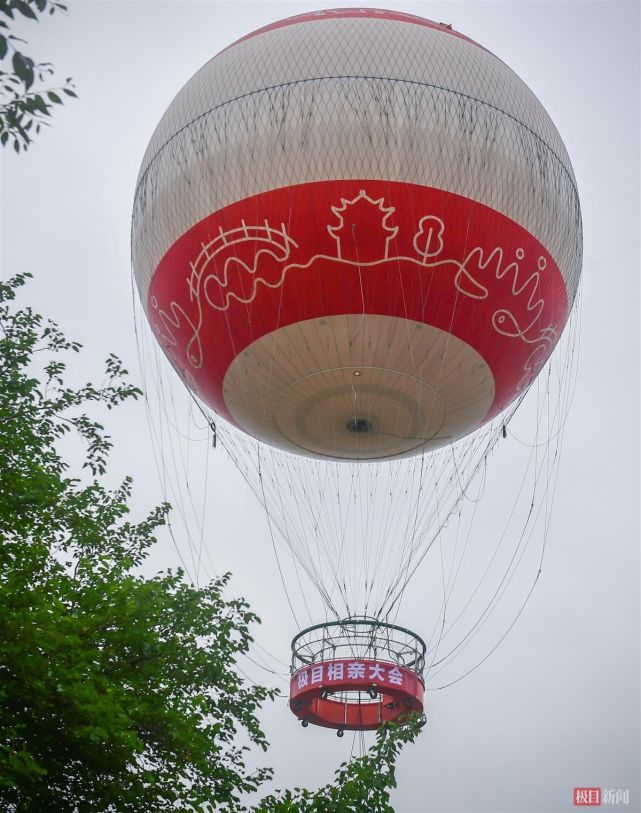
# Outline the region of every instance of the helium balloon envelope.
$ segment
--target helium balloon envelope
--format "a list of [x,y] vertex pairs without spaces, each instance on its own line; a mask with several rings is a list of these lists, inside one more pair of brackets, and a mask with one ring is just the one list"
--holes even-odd
[[581,264],[581,218],[574,174],[559,134],[534,94],[501,60],[475,42],[445,26],[407,14],[374,9],[339,9],[300,15],[267,26],[234,43],[211,60],[177,94],[154,133],[142,163],[135,198],[132,241],[136,281],[152,329],[177,372],[200,399],[240,430],[279,449],[307,456],[343,460],[379,460],[413,455],[448,444],[490,421],[528,387],[550,355],[566,323],[577,288]]

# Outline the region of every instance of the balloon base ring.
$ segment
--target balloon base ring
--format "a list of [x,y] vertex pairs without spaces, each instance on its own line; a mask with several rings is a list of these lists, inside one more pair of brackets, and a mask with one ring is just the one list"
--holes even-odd
[[351,617],[342,621],[316,625],[300,632],[292,642],[292,671],[290,683],[290,708],[304,726],[311,724],[336,730],[340,736],[344,730],[364,731],[376,729],[385,722],[404,723],[412,712],[423,714],[425,689],[422,674],[425,655],[425,644],[419,637],[404,628],[363,617]]

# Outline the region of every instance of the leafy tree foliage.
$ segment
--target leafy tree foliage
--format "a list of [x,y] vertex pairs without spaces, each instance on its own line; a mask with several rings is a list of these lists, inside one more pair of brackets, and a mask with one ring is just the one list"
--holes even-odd
[[[271,772],[247,770],[243,751],[234,744],[241,728],[259,748],[267,746],[254,712],[273,691],[245,684],[233,666],[239,653],[246,652],[251,640],[249,627],[256,619],[243,600],[226,601],[222,594],[227,576],[200,590],[186,583],[180,570],[145,579],[136,572],[154,541],[154,532],[164,521],[168,507],[162,505],[137,524],[129,519],[130,481],[111,491],[100,482],[111,443],[100,424],[83,410],[91,402],[111,408],[140,392],[125,381],[126,372],[115,357],[108,358],[103,386],[68,387],[64,383],[65,366],[58,354],[80,348],[30,309],[12,309],[11,302],[24,276],[0,285],[0,647],[0,809],[22,811],[156,811],[200,808],[205,801],[215,802],[223,809],[237,809],[239,794],[254,790]],[[72,476],[58,449],[62,437],[76,430],[85,442],[88,477]],[[42,379],[34,364],[43,355]]]
[[11,143],[16,151],[26,150],[34,137],[47,122],[54,106],[63,104],[65,97],[76,97],[72,79],[67,78],[63,86],[41,87],[54,73],[53,65],[46,62],[37,62],[29,55],[24,52],[25,40],[11,33],[14,23],[21,17],[36,21],[46,13],[53,14],[58,11],[66,11],[66,6],[56,0],[0,0],[0,146],[6,146]]
[[266,797],[256,809],[254,813],[395,813],[390,801],[390,790],[396,787],[395,767],[397,758],[403,745],[414,741],[425,721],[417,715],[413,715],[405,727],[398,727],[391,724],[384,726],[378,731],[375,745],[364,755],[347,763],[343,763],[337,772],[335,782],[313,793],[304,789],[297,789]]

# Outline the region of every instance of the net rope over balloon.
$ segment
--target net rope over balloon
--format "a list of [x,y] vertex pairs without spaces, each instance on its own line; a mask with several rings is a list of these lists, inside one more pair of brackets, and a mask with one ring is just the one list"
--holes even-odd
[[[239,40],[210,61],[181,90],[159,123],[143,159],[134,202],[132,242],[134,273],[145,313],[158,342],[211,423],[215,417],[217,437],[265,507],[271,523],[321,597],[329,616],[338,619],[361,614],[387,620],[398,612],[403,593],[424,556],[462,506],[523,397],[549,359],[571,313],[580,275],[582,243],[579,201],[571,164],[555,127],[535,96],[502,61],[458,32],[411,15],[380,10],[344,9],[301,15],[276,23]],[[480,623],[492,612],[525,548],[520,543]],[[429,668],[441,666],[448,588],[444,577],[442,620]],[[477,625],[450,652],[468,645]],[[536,489],[543,474],[535,453]]]

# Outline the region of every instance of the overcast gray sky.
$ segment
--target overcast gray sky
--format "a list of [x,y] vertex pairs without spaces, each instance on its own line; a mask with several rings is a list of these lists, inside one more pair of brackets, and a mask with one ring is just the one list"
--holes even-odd
[[[511,634],[481,668],[448,690],[427,692],[429,726],[400,760],[397,811],[562,811],[571,809],[574,786],[630,789],[629,811],[639,808],[639,3],[396,2],[393,7],[452,25],[506,61],[536,93],[557,125],[573,163],[581,196],[585,243],[579,374],[567,425],[555,505],[542,574],[532,598]],[[150,2],[75,2],[68,13],[23,28],[37,58],[54,62],[61,77],[73,75],[81,98],[57,111],[55,119],[26,156],[2,155],[2,273],[34,272],[27,298],[87,348],[73,374],[81,381],[96,377],[106,353],[117,352],[139,380],[130,277],[129,230],[133,193],[140,160],[157,121],[177,91],[204,62],[236,38],[271,21],[320,6],[307,2]],[[189,475],[203,492],[204,458],[209,458],[204,544],[217,572],[234,572],[233,591],[247,596],[264,622],[258,640],[275,657],[285,662],[295,626],[279,583],[267,526],[256,501],[219,450],[193,459]],[[325,783],[351,750],[351,739],[338,740],[331,732],[301,728],[281,700],[265,711],[264,724],[273,746],[266,758],[277,770],[277,786]],[[109,415],[108,425],[116,443],[111,476],[115,482],[129,472],[136,478],[135,503],[138,512],[163,498],[142,403]],[[515,439],[489,471],[486,516],[500,512],[503,484],[520,463]],[[427,635],[425,572],[408,593],[400,620]],[[165,538],[153,553],[149,571],[176,564],[179,557]],[[258,682],[280,680],[249,662],[245,671]],[[493,525],[482,520],[475,545],[489,545]],[[187,409],[180,405],[177,421],[187,427]],[[275,665],[261,650],[255,659]],[[505,620],[498,612],[495,633]]]

